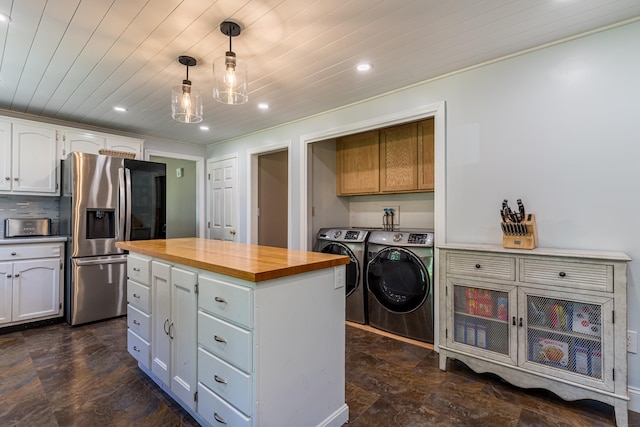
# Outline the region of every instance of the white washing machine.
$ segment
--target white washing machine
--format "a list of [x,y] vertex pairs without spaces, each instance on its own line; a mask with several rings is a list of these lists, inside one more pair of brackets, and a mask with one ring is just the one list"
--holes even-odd
[[346,267],[345,289],[346,297],[346,320],[363,324],[366,324],[366,291],[363,278],[363,273],[365,258],[365,245],[370,232],[367,230],[344,228],[324,228],[319,231],[316,238],[316,242],[313,251],[348,256],[351,261]]
[[367,245],[368,262],[365,271],[365,278],[368,294],[368,321],[371,326],[395,334],[433,344],[434,338],[433,260],[434,233],[430,231],[371,231]]

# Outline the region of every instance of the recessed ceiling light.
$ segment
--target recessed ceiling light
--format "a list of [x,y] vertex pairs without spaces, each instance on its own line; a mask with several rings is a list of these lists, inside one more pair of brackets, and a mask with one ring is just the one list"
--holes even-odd
[[258,106],[259,109],[265,110],[269,109],[269,105],[266,103],[259,103]]
[[11,19],[9,15],[0,12],[0,22],[7,22],[7,23],[11,22]]
[[203,125],[201,125],[200,128],[203,131],[207,131],[211,129],[207,126]]
[[371,70],[372,66],[371,64],[367,63],[360,63],[362,64],[358,64],[357,67],[356,67],[359,72],[365,72]]
[[112,108],[115,109],[113,110],[120,112],[126,112],[127,110],[126,108],[117,106]]

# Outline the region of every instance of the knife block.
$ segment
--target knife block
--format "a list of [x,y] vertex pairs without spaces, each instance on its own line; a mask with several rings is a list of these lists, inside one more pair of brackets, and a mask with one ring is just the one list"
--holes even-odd
[[509,221],[502,222],[503,236],[503,248],[529,249],[533,249],[537,247],[538,239],[537,228],[535,218],[535,214],[527,214],[525,220],[520,223],[513,223]]

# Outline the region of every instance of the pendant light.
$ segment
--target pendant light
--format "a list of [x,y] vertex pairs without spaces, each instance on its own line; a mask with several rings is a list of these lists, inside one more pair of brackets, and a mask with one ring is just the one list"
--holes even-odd
[[248,75],[246,63],[236,58],[236,54],[232,50],[232,38],[241,34],[241,27],[236,23],[229,21],[224,21],[220,26],[220,31],[225,35],[229,37],[229,49],[223,58],[219,58],[215,60],[213,65],[214,83],[213,96],[216,101],[226,104],[242,104],[248,102]]
[[190,123],[200,123],[203,119],[203,106],[199,91],[193,89],[189,77],[188,71],[190,66],[194,66],[198,63],[195,59],[189,56],[179,56],[177,61],[181,64],[186,66],[186,78],[180,86],[174,86],[172,89],[172,118],[179,122]]

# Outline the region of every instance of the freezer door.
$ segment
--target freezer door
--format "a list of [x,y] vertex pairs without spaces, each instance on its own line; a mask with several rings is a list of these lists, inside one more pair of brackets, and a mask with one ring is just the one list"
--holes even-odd
[[126,255],[121,255],[72,259],[71,264],[72,272],[68,292],[70,299],[67,316],[67,321],[72,325],[76,325],[119,316],[126,314],[127,295],[126,288]]

